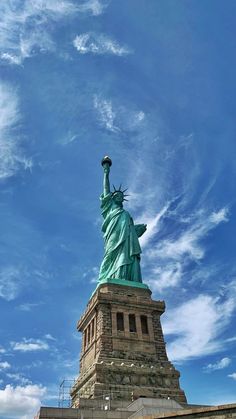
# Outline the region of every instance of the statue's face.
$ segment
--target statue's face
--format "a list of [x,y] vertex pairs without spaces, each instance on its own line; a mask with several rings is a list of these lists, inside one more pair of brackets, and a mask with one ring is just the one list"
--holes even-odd
[[124,199],[123,192],[119,191],[118,191],[113,195],[113,199],[115,203],[120,204],[122,203]]

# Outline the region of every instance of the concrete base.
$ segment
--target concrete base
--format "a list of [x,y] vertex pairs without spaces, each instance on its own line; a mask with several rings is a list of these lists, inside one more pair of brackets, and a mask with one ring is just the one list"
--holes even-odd
[[[223,405],[219,406],[207,406],[203,407],[197,406],[192,407],[188,406],[184,408],[173,400],[157,399],[144,399],[142,398],[132,403],[128,406],[126,408],[122,407],[118,410],[108,410],[88,409],[66,408],[41,407],[40,411],[34,419],[117,419],[158,419],[162,418],[179,419],[221,419],[236,418],[236,404]],[[135,412],[134,409],[138,409]]]
[[170,399],[140,398],[130,403],[130,402],[119,400],[83,399],[80,399],[79,408],[50,408],[42,407],[39,414],[38,419],[58,419],[56,418],[65,419],[102,419],[106,418],[111,419],[123,419],[134,418],[155,413],[161,413],[165,412],[176,411],[179,409],[183,409],[183,407],[175,401]]
[[59,408],[41,407],[40,411],[38,415],[35,419],[105,419],[103,418],[112,419],[128,419],[130,412],[116,411],[92,410],[82,410],[75,408]]
[[128,412],[129,411],[134,413],[129,416],[130,419],[132,419],[137,418],[141,416],[154,414],[168,412],[172,411],[176,411],[180,409],[183,410],[183,406],[182,406],[174,400],[169,399],[165,399],[143,398],[138,398],[140,399],[136,400],[127,407]]
[[212,406],[198,407],[194,406],[194,407],[181,410],[163,413],[157,414],[148,415],[136,417],[136,419],[165,419],[163,418],[170,419],[223,419],[236,418],[236,404],[229,404],[227,405]]

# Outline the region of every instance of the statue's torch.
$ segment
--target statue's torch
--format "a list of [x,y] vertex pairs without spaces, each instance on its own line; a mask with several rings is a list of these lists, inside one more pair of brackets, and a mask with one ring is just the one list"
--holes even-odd
[[103,167],[106,167],[108,163],[109,167],[112,165],[112,160],[108,157],[110,156],[106,156],[102,159],[101,163]]

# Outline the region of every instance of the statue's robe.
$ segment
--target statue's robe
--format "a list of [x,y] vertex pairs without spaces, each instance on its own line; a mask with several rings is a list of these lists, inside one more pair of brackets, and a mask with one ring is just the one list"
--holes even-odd
[[140,266],[140,256],[141,250],[136,230],[132,219],[129,213],[121,207],[115,205],[112,199],[112,195],[110,192],[107,196],[101,195],[101,208],[104,221],[102,227],[102,231],[104,235],[105,249],[105,254],[100,268],[99,281],[111,279],[109,278],[131,281],[142,282]]

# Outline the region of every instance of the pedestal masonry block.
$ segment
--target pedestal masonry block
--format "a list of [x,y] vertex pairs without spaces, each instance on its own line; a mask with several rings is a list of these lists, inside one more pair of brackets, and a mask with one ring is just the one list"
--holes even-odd
[[71,391],[73,407],[79,406],[79,398],[95,398],[106,394],[112,394],[112,399],[133,400],[139,397],[170,398],[182,404],[186,403],[185,392],[180,388],[179,381],[180,375],[168,359],[166,351],[160,319],[165,310],[165,305],[163,301],[156,301],[151,298],[151,291],[147,288],[139,288],[107,283],[99,286],[89,301],[85,312],[80,319],[77,326],[78,331],[83,335],[80,362],[80,374]]

